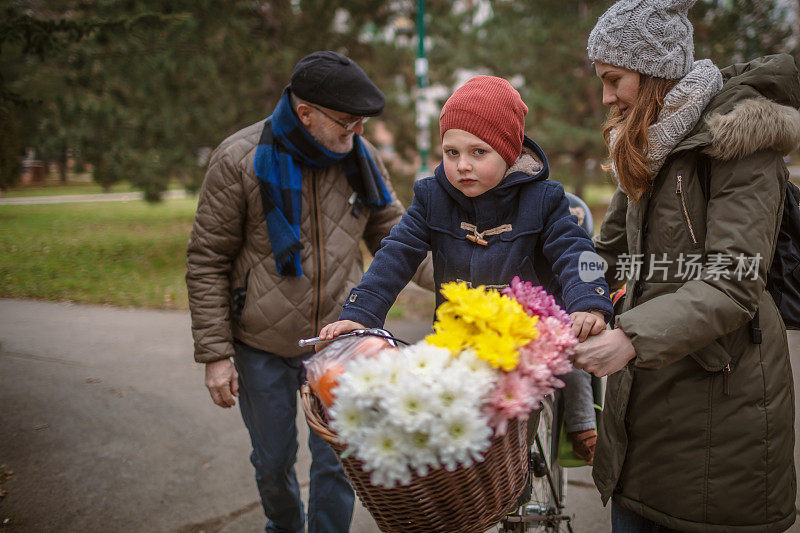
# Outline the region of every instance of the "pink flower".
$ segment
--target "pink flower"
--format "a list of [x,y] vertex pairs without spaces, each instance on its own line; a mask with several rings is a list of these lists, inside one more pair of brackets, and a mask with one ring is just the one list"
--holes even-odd
[[503,290],[502,294],[510,296],[516,299],[523,307],[530,316],[539,316],[540,318],[553,317],[567,324],[571,324],[571,320],[569,316],[557,303],[554,297],[548,293],[542,286],[535,286],[530,282],[521,280],[519,276],[515,276],[512,280],[509,287]]
[[569,359],[577,342],[571,331],[571,327],[553,317],[548,317],[539,321],[537,328],[539,332],[539,337],[520,349],[519,368],[523,374],[528,374],[542,365],[544,365],[552,375],[559,375],[567,373],[573,369]]
[[554,389],[563,387],[564,383],[556,377],[570,372],[572,368],[569,357],[573,352],[577,339],[571,332],[571,319],[558,305],[553,297],[540,287],[522,281],[516,276],[502,293],[516,299],[530,316],[539,316],[537,327],[539,334],[537,338],[519,349],[519,363],[515,369],[503,375],[492,392],[487,405],[490,422],[497,435],[503,435],[507,430],[508,421],[516,418],[522,421],[527,420],[531,410],[539,406],[545,395],[552,393]]
[[527,420],[530,413],[543,399],[544,393],[531,379],[527,378],[516,372],[509,372],[502,378],[494,389],[489,399],[489,403],[491,410],[490,423],[495,429],[496,435],[504,435],[507,430],[507,424],[513,417],[521,421]]

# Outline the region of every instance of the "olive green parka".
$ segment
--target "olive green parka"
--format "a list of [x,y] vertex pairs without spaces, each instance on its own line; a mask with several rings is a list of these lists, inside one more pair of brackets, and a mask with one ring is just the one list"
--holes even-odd
[[[676,146],[639,202],[631,200],[619,188],[615,193],[596,243],[598,252],[608,263],[607,279],[613,290],[627,282],[627,294],[616,325],[630,337],[637,355],[623,370],[609,376],[593,474],[604,504],[612,497],[616,503],[666,527],[682,531],[759,533],[785,530],[795,521],[794,390],[785,327],[765,286],[766,274],[774,252],[788,175],[782,156],[800,144],[800,83],[793,58],[778,54],[723,69],[724,86],[706,108],[697,126]],[[643,257],[639,279],[618,279],[620,267],[636,265],[640,253]],[[750,322],[758,309],[762,341],[755,344]],[[733,272],[740,256],[757,259],[741,263],[754,271]],[[705,266],[700,276],[690,270],[698,255]],[[707,190],[698,174],[704,160],[707,165]],[[730,270],[714,269],[731,260]]]

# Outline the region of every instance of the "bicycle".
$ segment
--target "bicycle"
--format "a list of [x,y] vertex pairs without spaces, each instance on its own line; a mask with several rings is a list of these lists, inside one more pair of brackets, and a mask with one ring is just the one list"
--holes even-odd
[[540,410],[532,413],[529,428],[535,426],[535,432],[532,436],[529,457],[529,465],[530,469],[529,484],[521,499],[524,503],[500,522],[499,533],[556,532],[561,530],[562,523],[571,533],[570,516],[564,513],[566,489],[566,472],[558,463],[559,428],[563,412],[560,396],[557,392],[544,398]]
[[[564,513],[567,475],[565,469],[558,463],[558,453],[564,410],[563,399],[557,391],[543,400],[541,409],[531,415],[532,419],[528,424],[536,427],[535,438],[531,439],[529,488],[530,500],[526,491],[520,499],[526,502],[500,522],[500,533],[559,532],[563,524],[568,532],[572,532],[570,516]],[[577,222],[589,235],[593,235],[594,227],[592,214],[586,203],[579,197],[570,193],[565,193],[570,206],[570,212],[578,218]],[[602,386],[599,379],[593,377],[594,402],[598,405],[602,404]],[[532,417],[538,416],[538,424]]]

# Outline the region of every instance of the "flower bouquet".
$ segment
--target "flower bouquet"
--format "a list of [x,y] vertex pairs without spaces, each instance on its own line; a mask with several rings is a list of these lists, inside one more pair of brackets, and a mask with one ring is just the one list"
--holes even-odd
[[[571,371],[568,355],[576,343],[568,316],[544,290],[516,278],[501,292],[480,287],[470,288],[463,282],[443,284],[442,293],[447,300],[439,307],[433,333],[418,344],[400,349],[384,349],[370,355],[349,357],[340,350],[334,359],[322,351],[309,361],[309,382],[316,391],[328,368],[337,368],[331,388],[333,398],[327,410],[305,390],[303,401],[310,426],[332,445],[366,508],[371,512],[383,531],[482,531],[494,524],[513,507],[527,477],[526,419],[544,397],[563,384],[556,376]],[[463,520],[463,526],[457,526],[454,519]]]

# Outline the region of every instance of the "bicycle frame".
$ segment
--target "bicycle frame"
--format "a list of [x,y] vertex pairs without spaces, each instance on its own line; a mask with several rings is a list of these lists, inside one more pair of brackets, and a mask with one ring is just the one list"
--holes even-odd
[[[531,487],[536,483],[535,478],[546,477],[550,499],[549,503],[532,500],[523,504],[501,521],[500,532],[523,533],[530,530],[558,532],[562,523],[566,525],[566,530],[572,533],[571,517],[563,512],[565,505],[559,485],[563,480],[556,480],[551,466],[561,469],[557,465],[557,454],[560,422],[563,417],[563,405],[558,397],[548,397],[543,402],[534,438],[533,448],[530,452],[530,481]],[[550,445],[549,451],[542,443],[543,437]],[[543,421],[545,426],[539,426]]]

